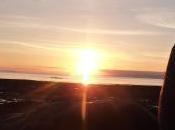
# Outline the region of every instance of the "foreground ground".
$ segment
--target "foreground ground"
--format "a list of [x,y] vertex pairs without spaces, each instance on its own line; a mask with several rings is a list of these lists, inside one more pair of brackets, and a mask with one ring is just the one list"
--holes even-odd
[[86,90],[86,117],[83,121],[82,114],[82,99],[85,92],[85,88],[82,84],[64,83],[44,82],[25,80],[14,80],[0,79],[0,129],[3,130],[71,130],[80,130],[84,129],[93,130],[116,130],[157,130],[158,128],[156,117],[157,115],[157,104],[159,95],[160,87],[158,86],[143,86],[121,85],[89,85]]

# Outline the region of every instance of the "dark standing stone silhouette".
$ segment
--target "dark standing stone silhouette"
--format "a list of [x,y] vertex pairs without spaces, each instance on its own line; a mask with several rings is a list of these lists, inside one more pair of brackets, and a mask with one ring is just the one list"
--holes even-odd
[[161,130],[175,130],[175,45],[172,50],[166,72],[164,84],[161,90],[160,96],[159,107],[159,121]]

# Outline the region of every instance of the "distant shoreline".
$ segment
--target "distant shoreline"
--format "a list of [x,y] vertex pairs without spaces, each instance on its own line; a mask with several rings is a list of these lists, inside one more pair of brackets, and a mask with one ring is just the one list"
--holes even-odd
[[[138,71],[134,73],[133,71],[129,73],[128,71],[118,71],[118,74],[112,74],[112,72],[108,73],[101,73],[97,75],[92,76],[89,81],[89,84],[100,84],[105,85],[103,84],[110,85],[120,84],[139,85],[150,85],[148,86],[154,85],[159,86],[163,84],[163,78],[159,77],[160,75],[160,73],[154,73],[150,74],[150,72],[145,72],[143,73]],[[37,74],[33,74],[12,72],[1,72],[0,70],[0,78],[3,79],[21,79],[30,80],[43,81],[60,82],[77,83],[81,83],[81,75],[62,75],[56,74],[58,75]]]
[[[143,78],[158,79],[163,79],[164,77],[165,72],[148,71],[141,71],[125,70],[102,70],[95,76],[114,77],[119,77],[134,78]],[[46,75],[51,75],[51,77],[57,77],[55,78],[59,77],[60,78],[62,76],[67,76],[67,74],[59,73],[60,72],[56,73],[47,73],[31,72],[20,71],[14,70],[0,69],[0,72],[5,73],[10,73],[25,74],[31,74]],[[57,76],[54,76],[55,75]]]

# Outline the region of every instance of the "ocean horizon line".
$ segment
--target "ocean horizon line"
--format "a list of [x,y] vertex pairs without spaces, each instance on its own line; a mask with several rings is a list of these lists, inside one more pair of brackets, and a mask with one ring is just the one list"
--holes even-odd
[[[164,79],[165,72],[151,71],[145,71],[129,70],[101,70],[96,74],[94,74],[94,76],[99,77],[118,77],[135,78],[142,78],[159,79]],[[33,72],[26,71],[12,70],[3,69],[1,70],[0,68],[0,72],[3,73],[11,73],[26,74],[30,74],[47,75],[51,75],[51,77],[53,77],[57,78],[63,76],[70,76],[70,74],[59,72],[52,73],[50,72],[51,73],[45,72],[37,72],[33,71]]]

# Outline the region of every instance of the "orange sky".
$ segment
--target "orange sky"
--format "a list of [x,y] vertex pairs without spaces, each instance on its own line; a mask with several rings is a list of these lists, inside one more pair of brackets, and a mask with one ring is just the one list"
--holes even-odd
[[101,57],[100,69],[117,70],[132,70],[155,71],[165,71],[168,57],[174,40],[175,25],[173,1],[168,0],[165,2],[162,0],[157,2],[150,0],[143,0],[142,2],[135,0],[118,1],[112,0],[77,0],[76,2],[73,0],[66,0],[62,1],[56,0],[52,1],[48,0],[32,1],[14,0],[12,1],[1,1],[0,8],[0,68],[21,70],[29,72],[34,72],[38,71],[45,72],[52,72],[56,71],[71,72],[76,68],[79,51],[87,48],[99,53]]

